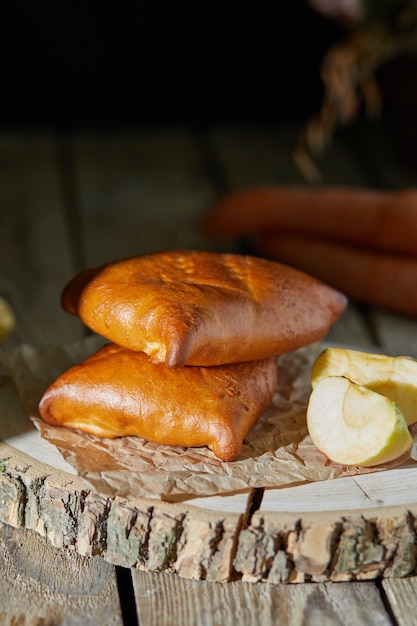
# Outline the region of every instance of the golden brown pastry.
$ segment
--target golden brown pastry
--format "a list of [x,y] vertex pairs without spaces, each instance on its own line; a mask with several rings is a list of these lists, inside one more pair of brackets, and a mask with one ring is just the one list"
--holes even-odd
[[168,368],[160,364],[152,364],[145,353],[131,351],[110,343],[82,363],[67,370],[46,390],[39,405],[40,415],[48,423],[80,430],[93,435],[112,438],[129,435],[139,436],[158,444],[185,447],[208,446],[216,456],[225,461],[232,461],[239,455],[245,435],[271,401],[277,382],[276,360],[272,358],[263,360],[208,368],[200,367]]
[[62,296],[62,304],[65,310],[78,316],[89,328],[113,342],[127,348],[146,352],[154,363],[163,363],[171,368],[186,365],[209,366],[264,358],[292,351],[322,338],[344,311],[347,303],[346,297],[313,277],[282,264],[250,256],[189,251],[167,251],[131,258],[86,271],[73,279],[66,287]]

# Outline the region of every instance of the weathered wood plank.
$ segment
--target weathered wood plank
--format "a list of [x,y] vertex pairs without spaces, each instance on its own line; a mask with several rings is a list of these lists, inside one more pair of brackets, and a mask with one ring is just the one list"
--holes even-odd
[[[310,185],[297,166],[292,156],[300,129],[295,125],[287,124],[283,126],[246,128],[215,128],[212,137],[213,150],[222,169],[230,190],[265,185],[290,184]],[[359,162],[341,133],[337,141],[332,144],[318,163],[322,178],[319,184],[358,186],[370,184],[368,175]]]
[[350,150],[357,165],[367,171],[369,176],[369,185],[385,189],[402,189],[416,186],[417,174],[400,159],[397,151],[392,141],[388,127],[381,123],[363,123],[352,129],[347,135],[349,139]]
[[417,319],[402,316],[380,311],[373,311],[372,316],[373,324],[378,341],[382,352],[394,356],[407,355],[417,359]]
[[145,253],[166,248],[205,248],[210,244],[197,232],[196,221],[200,213],[214,198],[215,191],[209,180],[198,145],[189,131],[163,131],[150,133],[140,132],[101,136],[77,135],[74,144],[75,169],[77,178],[86,266],[93,266],[123,257]]
[[385,579],[382,583],[382,587],[386,595],[390,608],[398,626],[414,626],[416,620],[417,608],[417,577],[411,577],[399,580]]
[[378,626],[390,626],[392,623],[384,607],[376,587],[370,584],[330,584],[278,585],[264,584],[254,585],[238,582],[225,584],[186,580],[167,574],[146,574],[136,570],[133,574],[133,580],[140,624],[148,626],[171,625],[193,626],[198,623],[207,626],[232,626],[236,624],[267,626],[303,626],[307,624],[314,626],[352,624],[366,624]]
[[36,533],[25,531],[0,524],[0,578],[1,582],[0,603],[0,625],[19,624],[23,626],[31,624],[101,624],[105,626],[117,626],[123,624],[115,568],[99,558],[87,558],[67,550],[59,550],[53,547]]
[[1,215],[0,244],[0,293],[8,300],[15,312],[17,320],[16,328],[7,341],[16,343],[24,341],[43,346],[68,341],[76,336],[78,327],[60,308],[60,295],[63,285],[73,273],[72,258],[66,228],[66,219],[58,176],[55,155],[55,143],[51,137],[42,135],[21,135],[11,134],[0,136],[0,207]]

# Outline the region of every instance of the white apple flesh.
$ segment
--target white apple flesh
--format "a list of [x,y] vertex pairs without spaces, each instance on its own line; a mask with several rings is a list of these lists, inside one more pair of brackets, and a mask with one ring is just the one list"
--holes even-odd
[[329,376],[343,376],[358,384],[383,395],[395,401],[409,426],[417,421],[417,360],[406,356],[392,357],[380,354],[367,353],[351,349],[339,348],[326,348],[317,358],[312,368],[311,381],[313,389],[320,380]]
[[413,442],[403,415],[394,402],[388,398],[340,376],[331,376],[318,381],[310,396],[307,412],[307,425],[310,436],[315,446],[331,460],[343,465],[368,467],[387,463],[404,455],[411,447]]

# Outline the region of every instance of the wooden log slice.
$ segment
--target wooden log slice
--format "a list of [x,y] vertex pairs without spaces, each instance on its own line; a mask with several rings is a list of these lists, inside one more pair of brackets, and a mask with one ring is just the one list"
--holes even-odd
[[417,468],[413,465],[369,475],[343,478],[281,489],[263,490],[258,489],[239,494],[201,498],[179,502],[167,502],[150,498],[110,497],[93,491],[69,468],[62,469],[66,462],[56,463],[52,454],[48,463],[31,455],[17,448],[27,445],[15,439],[10,443],[0,442],[0,520],[12,526],[31,529],[48,539],[53,546],[73,550],[84,556],[102,556],[108,563],[155,572],[174,572],[184,578],[217,581],[245,580],[250,582],[267,581],[272,583],[285,582],[369,580],[379,577],[405,577],[417,573],[417,502],[413,489],[417,475]]

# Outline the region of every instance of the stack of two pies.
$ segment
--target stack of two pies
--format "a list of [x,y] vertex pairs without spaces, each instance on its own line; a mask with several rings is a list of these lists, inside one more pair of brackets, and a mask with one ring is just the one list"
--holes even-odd
[[246,434],[272,400],[277,383],[276,357],[321,339],[346,308],[345,296],[314,278],[287,266],[250,256],[189,251],[167,251],[126,259],[82,272],[65,287],[62,297],[63,308],[81,319],[84,324],[110,342],[88,359],[64,372],[46,391],[39,406],[41,416],[48,423],[80,430],[99,437],[139,436],[162,445],[189,447],[207,446],[224,462],[238,458]]

